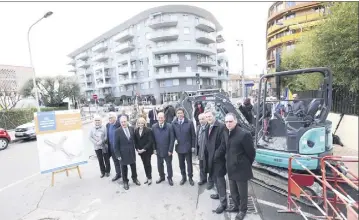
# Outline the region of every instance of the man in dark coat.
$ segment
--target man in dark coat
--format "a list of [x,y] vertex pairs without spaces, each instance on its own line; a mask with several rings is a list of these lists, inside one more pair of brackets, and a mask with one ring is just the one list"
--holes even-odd
[[213,179],[207,178],[207,174],[205,170],[205,164],[204,166],[205,158],[205,142],[207,138],[206,130],[207,126],[207,123],[204,112],[198,115],[199,121],[199,125],[197,126],[196,133],[196,155],[198,156],[200,173],[200,180],[197,185],[202,185],[206,183],[207,183],[207,179],[210,183],[211,180],[213,183]]
[[150,121],[150,127],[151,127],[158,122],[157,116],[158,112],[156,108],[157,107],[152,107],[154,108],[150,110],[148,114],[148,117]]
[[155,151],[154,152],[157,156],[157,165],[160,179],[155,182],[158,184],[165,180],[164,165],[163,166],[164,160],[166,163],[168,176],[167,177],[169,185],[173,186],[173,179],[172,181],[173,174],[172,163],[172,159],[174,144],[174,138],[173,129],[171,124],[165,122],[165,117],[163,111],[158,114],[158,122],[152,126],[152,131],[154,138],[154,147]]
[[109,124],[108,122],[106,126],[107,132],[107,139],[109,154],[110,157],[112,157],[114,164],[116,172],[116,174],[112,181],[116,181],[121,178],[121,166],[115,154],[115,131],[120,127],[120,123],[116,121],[116,114],[112,112],[110,113],[109,114]]
[[[206,142],[205,159],[204,157],[205,163],[205,169],[209,174],[213,181],[216,186],[218,193],[216,194],[212,194],[211,197],[213,199],[220,199],[220,204],[215,211],[218,214],[222,213],[227,207],[226,188],[226,184],[225,177],[226,173],[225,154],[215,158],[215,156],[221,145],[223,137],[223,133],[225,126],[223,123],[215,119],[216,113],[209,110],[205,111],[206,118],[208,125],[206,131],[207,137]],[[208,189],[211,189],[213,187],[213,183],[209,182],[208,185]]]
[[134,139],[134,128],[128,126],[127,116],[121,116],[120,121],[121,127],[116,130],[115,135],[115,153],[122,167],[123,180],[124,184],[124,189],[127,190],[129,189],[128,181],[128,164],[131,168],[132,180],[137,185],[141,185],[137,178],[136,163],[136,153]]
[[183,185],[187,181],[186,174],[186,166],[185,162],[186,160],[187,166],[188,177],[190,185],[194,186],[193,175],[192,151],[195,147],[196,136],[193,122],[185,117],[185,110],[182,108],[178,108],[176,111],[177,118],[172,124],[174,135],[175,140],[177,140],[176,151],[178,155],[179,162],[182,178],[179,185]]
[[254,161],[256,153],[253,142],[252,135],[248,132],[244,130],[238,125],[236,116],[232,113],[228,113],[225,118],[225,121],[227,129],[224,133],[223,143],[220,148],[220,150],[216,152],[215,159],[220,158],[226,155],[226,163],[228,171],[229,186],[234,205],[228,209],[228,211],[237,212],[239,211],[235,219],[238,220],[243,220],[247,212],[248,196],[248,181],[253,178],[252,165]]
[[164,110],[166,121],[168,123],[172,123],[173,120],[175,116],[175,110],[173,106],[172,105],[168,105]]

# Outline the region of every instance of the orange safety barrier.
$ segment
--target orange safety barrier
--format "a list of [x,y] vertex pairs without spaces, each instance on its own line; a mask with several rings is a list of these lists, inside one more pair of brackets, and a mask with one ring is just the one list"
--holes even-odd
[[[346,163],[358,163],[358,157],[350,156],[326,156],[322,158],[302,155],[294,155],[289,158],[288,173],[288,191],[287,210],[278,210],[279,213],[296,213],[301,215],[305,219],[325,219],[332,220],[336,219],[349,220],[358,220],[358,175],[347,169],[343,164]],[[309,215],[301,210],[301,208],[293,198],[292,195],[294,195],[298,198],[305,197],[322,215]],[[312,159],[316,159],[320,160],[320,167],[321,175],[316,174],[301,163],[297,158]],[[310,195],[301,187],[310,187],[316,182],[321,185],[322,189],[321,195]],[[308,174],[297,173],[293,172],[292,165],[294,161],[305,170]],[[356,200],[350,196],[350,192],[356,196]],[[331,176],[328,175],[328,170],[331,170]]]

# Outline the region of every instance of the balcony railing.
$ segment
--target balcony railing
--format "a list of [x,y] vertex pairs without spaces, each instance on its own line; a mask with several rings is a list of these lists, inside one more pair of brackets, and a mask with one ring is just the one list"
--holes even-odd
[[168,66],[179,65],[179,59],[177,58],[173,58],[169,59],[164,59],[158,60],[154,60],[153,65],[153,66],[157,67],[164,66]]
[[186,53],[196,53],[208,55],[212,55],[216,54],[216,49],[213,45],[196,43],[186,43],[182,42],[180,43],[169,43],[161,45],[157,45],[157,47],[154,47],[152,50],[154,54],[173,53],[183,52]]
[[209,32],[214,32],[216,30],[215,25],[215,24],[207,20],[201,18],[196,20],[196,28],[197,28],[204,31]]
[[92,61],[97,62],[101,62],[105,61],[109,59],[109,57],[108,53],[100,53],[98,54],[92,58]]
[[77,63],[77,67],[80,68],[86,68],[90,67],[90,63],[86,61],[78,61]]
[[300,33],[296,33],[298,34],[293,34],[284,36],[273,40],[267,44],[267,48],[268,48],[281,44],[288,42],[295,41],[299,39],[300,37]]
[[132,77],[134,78],[128,78],[120,79],[119,84],[124,85],[134,84],[138,83],[138,78],[136,77]]
[[216,66],[216,61],[212,59],[204,58],[202,59],[197,60],[197,65],[204,66]]
[[113,40],[117,42],[123,42],[133,38],[134,36],[133,30],[131,29],[127,29],[114,36]]
[[223,53],[227,50],[224,49],[226,48],[220,47],[218,48],[217,49],[217,53]]
[[108,46],[107,43],[103,42],[98,44],[92,48],[92,51],[97,52],[102,52],[106,50],[107,50]]
[[196,33],[196,40],[199,42],[207,44],[214,43],[216,42],[216,38],[213,34],[199,31],[197,32]]
[[80,53],[80,54],[76,56],[76,59],[85,60],[89,58],[89,54],[86,52],[82,52],[84,53]]
[[118,68],[118,72],[117,73],[122,75],[123,74],[128,74],[129,70],[129,68],[127,65],[126,67],[122,67]]
[[177,16],[161,16],[160,18],[152,19],[151,19],[149,23],[149,27],[153,28],[154,29],[168,27],[172,27],[177,26],[178,22],[178,20]]
[[156,41],[174,40],[178,39],[179,35],[179,31],[177,29],[173,29],[171,30],[161,31],[157,31],[150,34],[149,40]]
[[135,45],[131,42],[125,42],[127,43],[122,43],[118,45],[115,49],[115,52],[120,53],[126,53],[135,49]]
[[75,66],[76,63],[75,60],[71,60],[68,64],[69,65]]
[[173,70],[169,72],[160,71],[155,73],[155,78],[157,79],[176,78],[188,78],[195,77],[196,73],[199,73],[201,78],[217,78],[218,75],[216,71],[210,71],[206,72],[200,71],[189,71],[183,70],[185,71],[177,70]]

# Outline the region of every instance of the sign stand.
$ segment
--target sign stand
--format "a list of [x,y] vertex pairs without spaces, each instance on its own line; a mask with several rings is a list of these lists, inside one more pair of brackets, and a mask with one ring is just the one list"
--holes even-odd
[[79,166],[77,166],[73,167],[65,168],[65,169],[53,172],[52,173],[52,179],[51,184],[52,188],[54,186],[55,174],[59,173],[66,172],[66,176],[68,177],[69,175],[69,170],[72,170],[77,169],[78,174],[80,179],[82,179],[82,178]]

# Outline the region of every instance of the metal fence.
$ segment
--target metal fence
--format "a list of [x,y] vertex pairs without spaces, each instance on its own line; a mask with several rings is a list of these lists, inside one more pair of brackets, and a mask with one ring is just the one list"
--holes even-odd
[[[357,92],[351,92],[348,90],[344,88],[333,88],[332,96],[332,100],[333,102],[331,112],[338,113],[342,113],[348,115],[359,115],[359,96]],[[292,92],[297,94],[301,98],[316,98],[321,97],[321,92],[316,90],[312,90],[308,91],[302,91]]]

